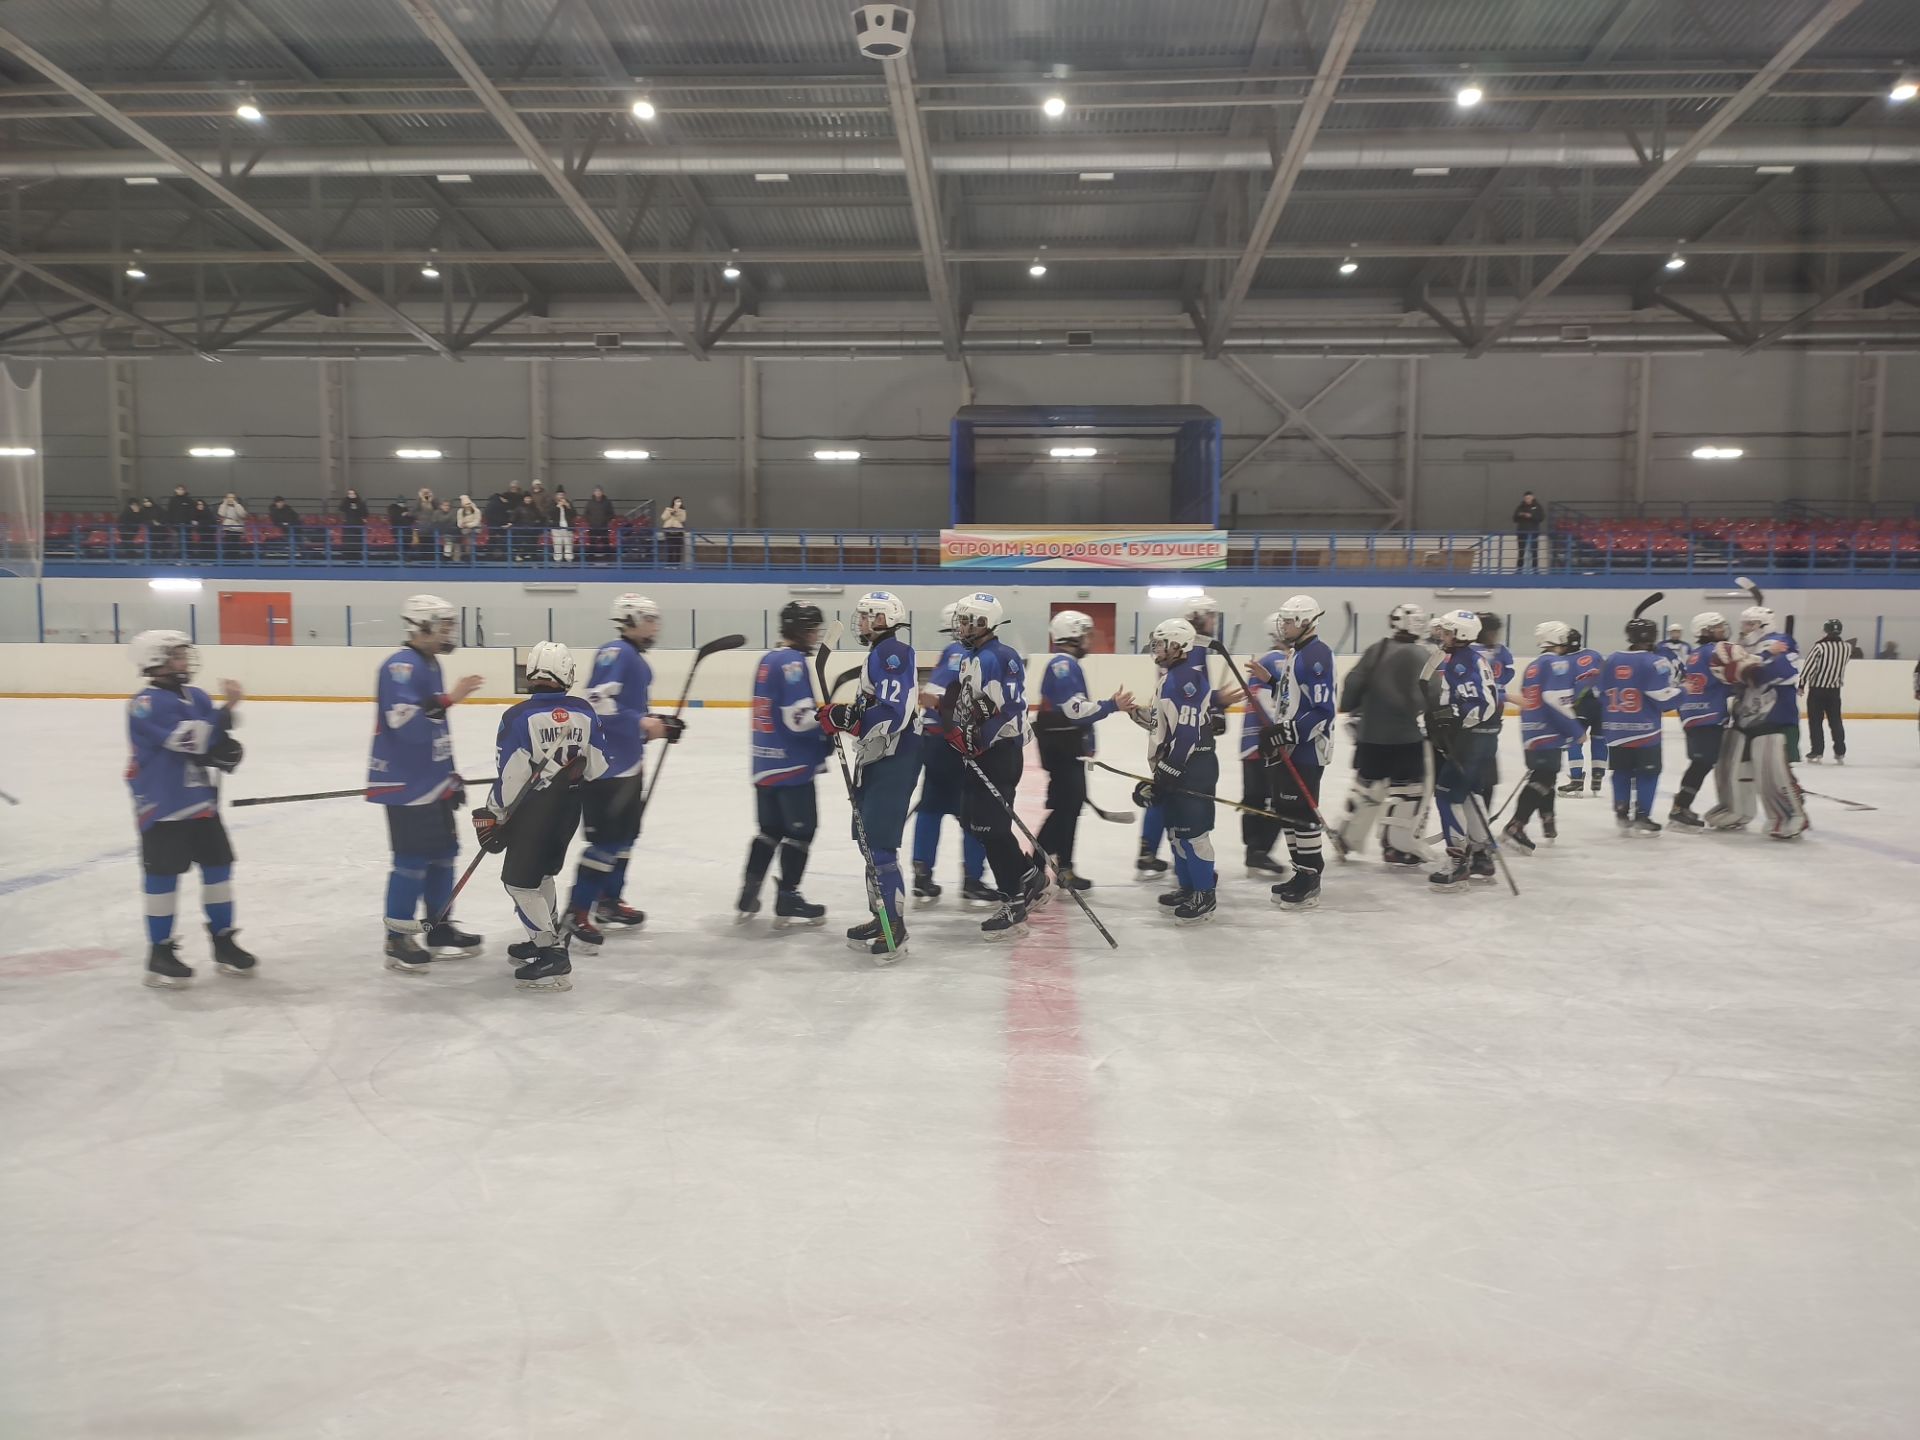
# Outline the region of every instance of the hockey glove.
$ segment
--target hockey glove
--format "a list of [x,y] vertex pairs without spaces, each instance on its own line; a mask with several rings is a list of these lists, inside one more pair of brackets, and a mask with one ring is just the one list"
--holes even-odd
[[1136,784],[1132,792],[1133,803],[1142,810],[1149,809],[1158,804],[1158,798],[1151,782],[1147,781],[1141,781]]
[[857,734],[861,711],[860,704],[843,702],[830,705],[819,713],[820,727],[824,733],[830,737],[843,733]]
[[477,843],[485,853],[499,853],[507,847],[505,828],[494,811],[486,806],[471,811],[471,818],[475,829]]
[[1209,717],[1209,725],[1210,733],[1217,738],[1225,735],[1228,725],[1226,714],[1220,712],[1216,712]]
[[1449,709],[1436,709],[1428,712],[1426,717],[1428,738],[1438,752],[1443,755],[1451,755],[1457,750],[1463,727],[1457,714]]
[[462,777],[455,775],[451,777],[450,787],[446,793],[446,801],[450,809],[457,811],[465,806],[466,802],[465,782]]
[[664,741],[668,744],[678,744],[683,737],[687,727],[684,721],[679,715],[663,715],[656,717],[665,729]]
[[1267,767],[1278,766],[1298,742],[1297,726],[1292,721],[1282,721],[1263,727],[1259,733],[1258,745],[1260,756]]
[[228,733],[224,732],[213,743],[204,759],[206,766],[227,772],[235,770],[244,755],[243,746]]

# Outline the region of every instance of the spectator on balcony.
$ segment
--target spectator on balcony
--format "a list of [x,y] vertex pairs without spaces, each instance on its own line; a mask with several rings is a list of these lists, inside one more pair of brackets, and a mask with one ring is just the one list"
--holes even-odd
[[119,547],[124,550],[134,546],[140,530],[147,522],[147,503],[138,497],[130,497],[119,515],[117,525]]
[[605,562],[611,554],[611,535],[616,516],[614,505],[602,487],[596,486],[585,506],[584,515],[588,528],[588,557]]
[[268,512],[269,522],[284,533],[287,557],[291,560],[298,552],[299,532],[301,521],[298,511],[281,496],[275,496]]
[[491,558],[504,554],[507,541],[507,531],[511,521],[511,511],[518,498],[510,498],[509,491],[496,491],[489,499],[484,507],[483,522],[487,531],[487,553]]
[[437,558],[443,561],[454,559],[457,530],[454,514],[448,501],[430,502],[431,508],[421,511],[417,522],[427,549],[424,558]]
[[165,506],[164,519],[174,536],[175,547],[181,554],[185,554],[194,524],[196,502],[183,483],[175,487]]
[[236,555],[244,553],[249,514],[245,506],[233,492],[228,492],[219,504],[217,514],[219,522],[223,552],[228,555]]
[[218,520],[214,511],[210,510],[204,500],[195,499],[191,503],[191,554],[197,559],[206,559],[215,554]]
[[397,498],[387,506],[386,516],[391,532],[395,559],[406,559],[410,541],[414,538],[415,515],[402,498]]
[[421,486],[416,493],[414,509],[422,524],[436,511],[437,507],[434,493],[429,487]]
[[1540,569],[1538,552],[1539,534],[1545,519],[1545,509],[1530,489],[1524,493],[1512,516],[1518,546],[1517,569]]
[[357,489],[349,488],[337,509],[343,521],[343,544],[348,553],[358,559],[364,552],[365,533],[369,512],[365,502],[358,494]]
[[574,549],[576,514],[573,506],[563,487],[556,487],[549,503],[549,517],[552,558],[555,563],[572,564],[575,558]]
[[664,563],[677,566],[683,562],[685,551],[685,533],[687,514],[682,496],[675,496],[660,516],[659,527],[663,531]]
[[484,519],[481,510],[468,495],[462,494],[458,508],[454,513],[454,522],[466,561],[472,563],[477,557],[479,535]]

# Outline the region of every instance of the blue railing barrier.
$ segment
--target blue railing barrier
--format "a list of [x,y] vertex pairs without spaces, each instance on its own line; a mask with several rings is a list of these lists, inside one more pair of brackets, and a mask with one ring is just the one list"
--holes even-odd
[[[504,530],[489,545],[457,546],[450,556],[437,542],[402,543],[317,528],[290,547],[285,537],[188,537],[148,530],[125,539],[114,529],[47,553],[44,574],[67,578],[164,567],[216,578],[304,575],[504,577],[521,574],[588,579],[609,573],[677,576],[775,575],[837,580],[883,575],[957,573],[942,565],[938,531],[711,530],[615,532],[602,544],[580,541],[570,558],[555,560],[546,530]],[[1512,533],[1462,532],[1389,533],[1322,530],[1231,532],[1224,572],[1245,577],[1263,573],[1382,580],[1465,575],[1527,577],[1533,581],[1642,576],[1726,576],[1734,573],[1920,576],[1920,530],[1845,521],[1828,527],[1800,525],[1730,535],[1724,522],[1708,530],[1666,530],[1637,534],[1542,533],[1532,547]],[[1102,571],[1114,582],[1149,579],[1154,571]],[[1034,578],[1063,572],[1028,571]]]

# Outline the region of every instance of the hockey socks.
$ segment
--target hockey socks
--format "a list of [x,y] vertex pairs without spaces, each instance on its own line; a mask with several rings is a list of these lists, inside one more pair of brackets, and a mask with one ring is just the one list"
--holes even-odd
[[[389,877],[385,908],[386,927],[390,932],[409,933],[418,929],[418,914],[427,883],[429,862],[420,857],[395,855]],[[449,880],[448,891],[450,897],[451,885]]]
[[455,880],[455,860],[451,857],[429,861],[426,870],[424,895],[427,921],[431,923],[438,920],[450,910],[454,898]]
[[904,882],[896,851],[875,849],[870,852],[882,903],[890,916],[898,916],[902,913],[905,891]]
[[618,890],[613,886],[612,877],[621,863],[611,849],[590,843],[581,854],[568,904],[569,911],[589,911],[595,902],[602,898],[617,898]]
[[[780,864],[778,887],[781,891],[797,891],[807,866],[810,848],[808,842],[785,838],[779,844],[778,849]],[[896,860],[895,871],[897,876],[898,868]]]
[[751,843],[745,871],[745,886],[757,893],[770,868],[779,843],[775,838],[761,832],[756,834]]
[[164,945],[171,937],[175,921],[178,876],[146,874],[145,879],[145,910],[150,944]]
[[214,934],[220,935],[234,928],[234,909],[231,886],[231,865],[202,868],[202,901],[208,924]]
[[1638,774],[1633,777],[1635,784],[1636,814],[1642,816],[1650,815],[1655,799],[1660,775],[1656,772]]

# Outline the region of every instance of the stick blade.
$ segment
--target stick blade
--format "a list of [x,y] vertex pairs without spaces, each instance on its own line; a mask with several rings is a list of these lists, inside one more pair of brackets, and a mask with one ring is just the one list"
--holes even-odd
[[744,634],[732,634],[719,637],[700,647],[697,653],[699,658],[703,659],[715,654],[744,647],[747,643]]
[[1666,598],[1663,592],[1656,591],[1645,597],[1633,611],[1632,618],[1636,620],[1641,619],[1645,611],[1662,602]]

